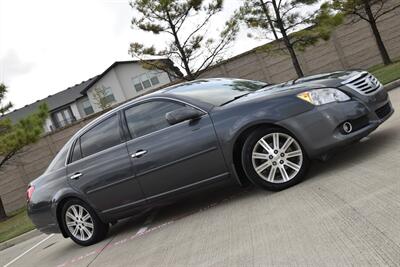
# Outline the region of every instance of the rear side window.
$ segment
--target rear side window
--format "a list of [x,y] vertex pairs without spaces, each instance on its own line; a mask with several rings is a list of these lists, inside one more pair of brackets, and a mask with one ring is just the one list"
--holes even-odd
[[71,154],[70,162],[73,162],[82,158],[81,150],[80,145],[80,139],[78,139],[75,143],[74,147],[72,151],[72,156]]
[[165,117],[166,113],[184,107],[185,105],[177,102],[167,101],[152,101],[137,105],[127,109],[125,112],[126,119],[130,133],[133,138],[142,136],[162,129],[170,126]]
[[68,142],[58,153],[51,163],[50,164],[45,173],[49,173],[57,170],[60,169],[65,166],[65,164],[68,152],[69,146]]
[[118,117],[119,116],[115,115],[103,121],[88,131],[80,137],[80,141],[82,157],[85,157],[96,153],[119,144],[121,143],[121,139],[119,121]]

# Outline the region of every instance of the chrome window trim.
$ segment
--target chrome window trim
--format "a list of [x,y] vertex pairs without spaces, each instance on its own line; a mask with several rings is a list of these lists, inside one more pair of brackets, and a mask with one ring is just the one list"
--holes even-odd
[[[187,121],[183,121],[178,123],[177,123],[161,129],[154,131],[138,137],[130,139],[125,142],[126,143],[130,142],[134,140],[139,140],[150,135],[152,135],[163,131],[182,124],[187,123]],[[207,112],[200,117],[201,118],[207,115]]]
[[107,148],[98,152],[87,156],[75,161],[68,163],[68,165],[71,165],[79,162],[85,159],[90,159],[96,156],[98,156],[109,151],[109,150],[117,148],[119,146],[125,145],[126,142],[124,142],[119,144],[118,144],[114,146]]
[[[161,99],[162,100],[169,100],[179,102],[192,107],[201,111],[205,114],[201,117],[209,113],[201,108],[197,106],[180,99],[170,97],[156,96],[152,97],[135,101],[133,100],[121,105],[110,111],[104,114],[104,118],[98,117],[88,124],[84,126],[84,128],[80,130],[76,133],[77,136],[72,140],[70,139],[66,144],[70,143],[64,165],[66,168],[70,163],[68,161],[71,155],[71,150],[74,143],[75,145],[76,140],[88,131],[105,120],[111,117],[116,114],[120,111],[148,101]],[[183,123],[184,122],[179,123],[142,136],[138,138],[157,132],[158,132],[176,125]],[[135,139],[133,138],[120,144],[124,144]],[[103,151],[100,151],[92,155],[95,155]],[[80,160],[85,159],[83,156]],[[118,117],[120,120],[119,116]]]
[[118,106],[118,110],[125,109],[138,104],[152,100],[162,99],[166,100],[170,100],[183,103],[184,104],[192,107],[201,111],[205,113],[209,113],[208,112],[199,107],[187,102],[183,100],[170,97],[165,97],[155,96],[157,97],[152,97],[144,99],[139,100],[136,102],[131,103],[127,103],[119,107]]
[[[101,119],[98,120],[96,119],[85,126],[84,127],[88,126],[86,127],[89,129],[85,129],[83,132],[79,132],[83,130],[82,129],[77,132],[78,136],[71,141],[71,138],[67,143],[68,145],[69,141],[71,143],[69,146],[66,159],[65,162],[65,166],[66,168],[69,164],[68,161],[71,156],[72,150],[71,152],[73,146],[76,142],[77,139],[81,138],[81,136],[88,132],[90,130],[95,127],[99,124],[115,115],[117,116],[118,120],[120,119],[118,113],[118,111],[115,112],[113,112],[104,114],[105,117]],[[98,152],[91,155],[95,155],[101,152],[101,151]],[[85,158],[86,157],[82,157],[80,160]],[[121,144],[125,143],[123,142],[119,143]],[[111,146],[114,147],[116,146]]]

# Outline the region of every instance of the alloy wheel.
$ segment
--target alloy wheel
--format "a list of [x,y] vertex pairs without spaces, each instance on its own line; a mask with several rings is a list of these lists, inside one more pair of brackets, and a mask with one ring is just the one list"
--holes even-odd
[[93,235],[94,231],[94,225],[93,220],[90,214],[83,206],[75,204],[70,206],[67,210],[65,214],[65,222],[68,229],[71,234],[77,239],[81,241],[86,241],[90,239]]
[[252,152],[252,162],[254,169],[259,176],[264,180],[271,183],[284,183],[289,181],[295,177],[300,172],[303,162],[303,152],[301,147],[295,139],[289,135],[284,133],[275,132],[266,135],[259,139],[255,145]]

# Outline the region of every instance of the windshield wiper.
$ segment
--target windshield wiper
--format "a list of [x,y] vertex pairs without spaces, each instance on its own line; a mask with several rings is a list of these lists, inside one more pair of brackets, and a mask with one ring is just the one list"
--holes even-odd
[[222,106],[232,102],[236,100],[249,94],[251,93],[247,93],[240,95],[236,96],[232,99],[221,104],[220,106]]

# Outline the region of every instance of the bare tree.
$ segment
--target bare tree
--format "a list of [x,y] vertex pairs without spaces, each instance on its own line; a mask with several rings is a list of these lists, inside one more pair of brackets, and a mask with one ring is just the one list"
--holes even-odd
[[[176,68],[171,69],[161,61],[146,61],[147,65],[166,71],[175,77],[183,78],[187,80],[193,80],[197,78],[201,72],[222,58],[223,53],[229,44],[235,39],[238,28],[235,22],[231,20],[226,22],[222,29],[215,34],[219,38],[212,38],[208,36],[212,19],[220,13],[222,9],[223,0],[213,0],[209,1],[197,0],[164,0],[160,1],[140,0],[131,1],[131,5],[138,15],[132,19],[132,26],[136,29],[147,32],[152,32],[154,35],[165,34],[171,39],[161,51],[156,51],[155,46],[147,47],[137,41],[130,44],[130,54],[144,61],[143,57],[146,55],[160,55],[165,56],[185,71],[184,75]],[[213,26],[214,30],[218,27]]]
[[96,86],[93,90],[93,95],[94,103],[102,110],[104,110],[109,108],[112,106],[112,102],[108,100],[108,95],[106,92],[106,88],[103,86]]
[[391,0],[332,0],[331,3],[332,8],[346,15],[353,15],[352,18],[351,23],[355,23],[361,20],[368,22],[374,35],[375,40],[379,50],[382,60],[385,65],[391,64],[392,61],[389,55],[385,46],[378,28],[377,24],[384,15],[389,13],[400,7],[400,2]]
[[[304,12],[304,9],[311,5],[318,3],[321,0],[244,0],[242,6],[235,15],[237,19],[244,21],[249,28],[261,30],[262,34],[266,39],[271,33],[276,41],[273,45],[278,46],[278,50],[286,52],[290,55],[291,60],[298,77],[304,76],[303,72],[296,53],[298,50],[302,51],[308,46],[315,44],[320,39],[327,40],[334,25],[338,24],[342,17],[331,14],[326,5],[322,5],[317,12],[310,13]],[[285,49],[281,49],[279,45],[282,41]]]

